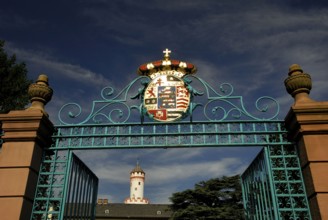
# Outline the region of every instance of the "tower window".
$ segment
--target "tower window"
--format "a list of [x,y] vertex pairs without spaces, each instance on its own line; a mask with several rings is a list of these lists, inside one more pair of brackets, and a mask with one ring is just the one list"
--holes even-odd
[[137,187],[135,187],[135,191],[137,191]]
[[138,185],[141,185],[140,181],[139,183],[138,181]]

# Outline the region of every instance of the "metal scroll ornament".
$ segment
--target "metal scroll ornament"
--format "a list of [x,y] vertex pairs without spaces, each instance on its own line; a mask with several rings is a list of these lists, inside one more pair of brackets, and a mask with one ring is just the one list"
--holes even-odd
[[[58,118],[61,124],[66,125],[99,124],[119,124],[141,122],[141,123],[156,122],[164,123],[168,122],[185,121],[189,117],[190,122],[203,121],[225,121],[248,120],[265,121],[277,119],[280,107],[276,100],[267,96],[262,96],[255,101],[255,109],[249,112],[243,101],[243,97],[234,95],[234,90],[232,85],[228,83],[222,83],[216,88],[211,87],[209,83],[200,78],[195,76],[196,68],[193,64],[184,62],[177,60],[170,60],[169,55],[170,51],[166,49],[164,52],[164,59],[141,65],[138,70],[139,77],[130,82],[123,90],[117,92],[111,87],[106,87],[102,90],[101,95],[102,99],[93,101],[90,113],[84,111],[80,105],[76,103],[66,103],[60,110],[58,114]],[[255,116],[256,112],[261,114]]]

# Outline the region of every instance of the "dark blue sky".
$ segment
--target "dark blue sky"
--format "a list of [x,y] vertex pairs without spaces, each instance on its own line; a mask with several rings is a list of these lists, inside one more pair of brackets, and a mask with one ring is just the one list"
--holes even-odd
[[[95,0],[63,1],[13,1],[2,1],[0,9],[0,39],[6,40],[6,49],[9,54],[15,53],[19,60],[26,62],[30,78],[35,80],[40,73],[48,74],[54,93],[53,99],[46,107],[52,121],[58,125],[57,113],[63,104],[70,102],[78,102],[86,112],[90,110],[92,101],[101,99],[100,92],[103,87],[110,85],[120,90],[137,76],[136,70],[141,64],[161,59],[165,48],[172,50],[171,58],[194,63],[198,69],[197,75],[210,83],[213,87],[225,82],[231,83],[234,87],[236,95],[242,95],[247,106],[254,109],[254,103],[257,98],[264,95],[273,97],[281,103],[280,119],[284,118],[293,100],[286,92],[283,81],[287,77],[288,67],[294,63],[300,64],[306,72],[311,74],[313,80],[312,99],[325,100],[327,96],[328,14],[327,1],[260,1],[224,0],[220,1],[200,0],[153,1]],[[122,202],[129,194],[129,173],[138,159],[147,176],[145,194],[153,203],[167,202],[172,192],[192,187],[194,183],[209,178],[243,172],[259,150],[255,148],[232,148],[196,149],[140,150],[119,150],[79,152],[80,156],[101,179],[99,192],[100,196],[109,198],[111,202]]]

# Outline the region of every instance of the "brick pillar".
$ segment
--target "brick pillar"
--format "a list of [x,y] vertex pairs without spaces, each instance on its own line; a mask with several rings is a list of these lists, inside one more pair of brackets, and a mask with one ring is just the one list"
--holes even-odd
[[[52,91],[47,82],[47,76],[41,75],[36,84],[30,85],[29,93],[31,97],[32,103],[31,107],[26,110],[18,111],[12,111],[7,114],[0,114],[0,119],[4,133],[3,139],[4,143],[0,151],[0,212],[1,214],[0,219],[5,220],[21,220],[30,219],[39,170],[42,157],[43,149],[49,147],[51,143],[51,136],[54,129],[53,125],[48,118],[43,106],[51,99]],[[50,97],[46,90],[51,92]]]
[[308,198],[310,206],[312,218],[313,220],[328,219],[328,102],[318,102],[311,99],[309,95],[312,86],[310,76],[302,71],[302,69],[297,65],[292,65],[289,72],[289,76],[285,81],[287,91],[294,97],[295,101],[285,119],[286,126],[289,131],[289,139],[296,143],[298,150]]

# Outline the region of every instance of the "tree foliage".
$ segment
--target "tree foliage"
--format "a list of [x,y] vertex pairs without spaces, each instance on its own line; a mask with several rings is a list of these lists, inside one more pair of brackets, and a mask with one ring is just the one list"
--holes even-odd
[[178,220],[189,219],[187,220],[216,219],[244,219],[242,200],[242,195],[239,175],[230,177],[214,178],[207,181],[202,181],[196,184],[195,185],[194,189],[190,189],[180,192],[174,193],[171,198],[173,214],[171,219]]
[[22,109],[29,103],[29,98],[27,92],[29,84],[30,86],[31,81],[27,79],[27,69],[25,63],[16,63],[16,55],[8,56],[4,49],[5,42],[0,39],[0,113],[6,113],[12,110],[17,110]]

